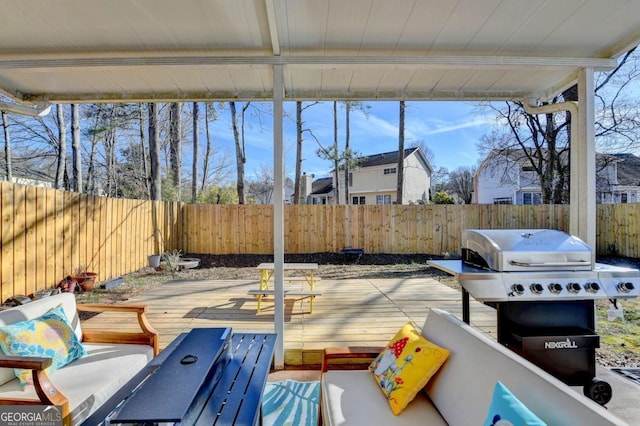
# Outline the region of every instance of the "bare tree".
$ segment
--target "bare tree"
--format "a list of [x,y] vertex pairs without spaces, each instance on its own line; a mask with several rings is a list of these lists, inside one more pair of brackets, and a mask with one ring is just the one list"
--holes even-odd
[[302,170],[302,159],[303,137],[303,128],[302,113],[303,109],[301,101],[296,101],[296,150],[295,173],[294,183],[293,204],[300,204],[300,195]]
[[[491,155],[495,158],[503,158],[516,163],[522,172],[535,174],[542,191],[542,202],[558,204],[568,202],[570,166],[569,162],[570,136],[568,131],[572,117],[567,113],[532,115],[527,114],[521,102],[508,102],[503,105],[490,104],[506,132],[495,131],[482,137],[478,148],[487,156]],[[640,138],[640,119],[638,113],[640,103],[630,90],[626,90],[631,83],[640,77],[639,62],[635,47],[624,56],[612,72],[597,74],[595,90],[596,107],[596,146],[608,152],[637,149]],[[577,87],[573,86],[548,102],[552,104],[560,102],[577,100]],[[495,164],[494,173],[504,172],[504,165]],[[504,173],[501,179],[508,180],[508,176]]]
[[351,126],[351,111],[356,110],[361,111],[368,119],[368,112],[370,108],[370,105],[359,101],[344,101],[345,113],[345,149],[343,154],[344,162],[343,160],[345,187],[344,189],[345,193],[345,200],[346,204],[350,204],[349,186],[350,182],[349,176],[352,168],[357,163],[356,156],[352,151],[350,146]]
[[264,164],[262,164],[255,180],[248,182],[248,188],[247,193],[259,204],[270,204],[273,202],[274,186],[274,170]]
[[0,114],[2,118],[3,130],[4,130],[5,148],[4,150],[5,154],[5,168],[6,180],[11,183],[12,179],[12,164],[11,145],[11,141],[7,115],[5,111],[0,111]]
[[420,149],[429,163],[431,167],[436,168],[435,155],[431,149],[424,140],[413,140],[408,145],[409,148],[420,148]]
[[334,176],[335,181],[334,192],[335,192],[334,196],[335,204],[339,204],[340,202],[339,165],[339,159],[338,136],[338,124],[337,105],[337,101],[333,101],[334,133],[333,154]]
[[215,105],[209,102],[205,102],[205,132],[206,142],[204,155],[202,161],[202,177],[200,189],[200,192],[204,191],[208,182],[221,182],[227,179],[230,173],[229,168],[230,165],[228,156],[224,155],[215,162],[213,162],[216,151],[214,148],[210,131],[210,122],[217,120],[217,113]]
[[192,171],[191,200],[192,203],[196,203],[197,197],[198,168],[198,158],[199,136],[199,107],[198,102],[193,102],[193,110],[192,114],[193,122],[193,148]]
[[403,188],[404,166],[404,162],[405,120],[405,101],[399,101],[399,128],[398,149],[397,172],[397,189],[396,204],[403,204]]
[[75,192],[83,192],[83,178],[82,174],[81,151],[80,128],[79,107],[76,103],[71,105],[72,125],[72,150],[73,172],[73,188]]
[[305,105],[300,101],[296,101],[296,157],[295,172],[294,185],[293,204],[299,204],[302,198],[301,189],[302,164],[303,158],[302,159],[304,137],[304,133],[307,132],[312,134],[310,129],[305,129],[302,115],[305,110],[319,103],[320,102],[312,102]]
[[435,194],[436,192],[440,192],[445,191],[446,187],[447,187],[449,171],[446,167],[438,167],[434,169],[434,170],[431,176],[431,180],[430,199],[432,198],[431,193]]
[[62,106],[58,103],[56,107],[58,130],[58,155],[55,182],[55,188],[59,189],[63,188],[66,164],[66,138],[64,114]]
[[182,136],[181,116],[182,104],[177,102],[170,103],[170,128],[169,132],[170,152],[170,165],[173,185],[178,194],[178,200],[181,199],[181,185]]
[[[244,183],[244,164],[246,163],[246,159],[244,143],[244,138],[241,139],[238,127],[236,108],[235,102],[229,102],[232,121],[232,127],[234,136],[236,151],[237,184],[236,185],[238,196],[238,200],[239,204],[245,204]],[[246,105],[242,110],[246,110]]]
[[[526,113],[521,102],[507,102],[503,108],[493,107],[500,119],[504,121],[511,137],[504,137],[500,132],[482,136],[479,146],[481,150],[496,159],[503,159],[514,162],[522,172],[535,174],[542,190],[542,203],[563,204],[568,198],[568,163],[567,159],[569,150],[568,125],[564,115],[558,114],[530,115]],[[491,163],[491,173],[501,173],[501,181],[510,184],[513,177],[506,173],[507,169],[500,163]],[[554,99],[552,103],[558,103],[559,99]],[[514,177],[519,180],[520,175]]]
[[140,151],[142,159],[142,164],[145,190],[147,198],[151,199],[151,195],[149,182],[150,178],[149,167],[149,161],[147,153],[145,137],[145,122],[143,110],[143,103],[137,104],[138,110],[139,133]]
[[470,167],[460,167],[449,173],[449,181],[448,185],[450,193],[454,194],[465,204],[471,204],[474,188],[474,177],[475,169]]
[[161,183],[160,160],[160,150],[159,137],[158,116],[157,105],[153,103],[148,103],[149,129],[149,143],[150,163],[151,169],[150,178],[151,200],[161,200]]

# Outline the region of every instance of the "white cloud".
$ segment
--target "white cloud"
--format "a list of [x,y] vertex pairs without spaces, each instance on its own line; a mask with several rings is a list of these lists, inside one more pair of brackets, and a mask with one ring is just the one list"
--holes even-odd
[[481,116],[457,121],[429,120],[429,122],[419,119],[412,120],[408,125],[409,130],[420,137],[435,135],[445,133],[454,132],[468,128],[484,126],[489,125],[495,121],[495,118],[490,116]]

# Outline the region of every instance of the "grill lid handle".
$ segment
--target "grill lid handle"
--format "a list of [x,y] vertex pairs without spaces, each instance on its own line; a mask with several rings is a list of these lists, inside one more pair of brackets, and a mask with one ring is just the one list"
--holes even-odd
[[578,261],[556,262],[523,262],[512,260],[511,259],[510,264],[517,266],[526,267],[556,267],[579,266],[587,266],[592,264],[588,261]]

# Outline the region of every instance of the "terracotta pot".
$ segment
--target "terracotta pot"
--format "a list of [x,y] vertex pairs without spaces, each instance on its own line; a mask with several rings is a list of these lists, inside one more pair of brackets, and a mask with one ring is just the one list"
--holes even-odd
[[77,275],[72,276],[73,279],[75,279],[84,291],[91,291],[95,283],[96,278],[98,273],[92,272],[84,272]]

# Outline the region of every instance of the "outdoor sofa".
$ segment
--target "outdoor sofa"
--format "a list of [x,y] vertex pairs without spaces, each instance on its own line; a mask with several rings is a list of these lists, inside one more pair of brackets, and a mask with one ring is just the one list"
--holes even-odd
[[[152,359],[159,351],[157,334],[145,318],[146,306],[77,304],[73,293],[63,293],[41,299],[0,312],[0,343],[3,351],[0,355],[0,404],[7,405],[28,404],[61,406],[65,424],[79,424],[94,412]],[[76,351],[78,358],[48,374],[44,369],[52,364],[52,358],[44,356],[4,356],[8,330],[15,334],[13,347],[20,346],[19,341],[37,345],[36,339],[47,339],[50,328],[39,336],[33,336],[40,327],[33,325],[59,318],[59,309],[51,310],[61,306],[69,325],[67,338],[81,343],[81,348],[74,344],[68,346],[69,352]],[[105,312],[129,312],[133,322],[137,321],[141,330],[137,332],[99,331],[82,330],[78,311]],[[30,369],[24,377],[34,382],[22,386],[13,368]]]
[[450,425],[457,426],[489,424],[499,425],[498,418],[491,422],[493,410],[497,410],[495,393],[498,380],[525,406],[544,422],[531,424],[597,426],[614,425],[619,426],[627,423],[610,413],[606,409],[536,366],[445,311],[432,309],[428,315],[420,334],[430,342],[449,351],[448,357],[427,383],[399,415],[392,413],[389,402],[369,369],[359,370],[329,369],[335,360],[349,358],[377,357],[381,348],[372,351],[365,348],[326,348],[322,369],[321,392],[321,414],[324,425]]

